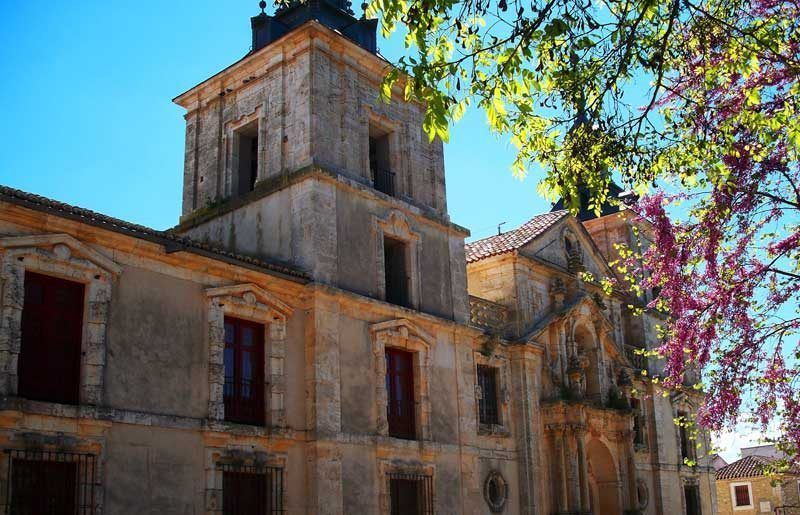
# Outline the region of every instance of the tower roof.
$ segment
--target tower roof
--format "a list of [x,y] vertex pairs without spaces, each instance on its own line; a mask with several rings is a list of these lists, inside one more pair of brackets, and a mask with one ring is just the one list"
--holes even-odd
[[353,15],[349,0],[291,0],[279,6],[274,15],[267,15],[265,11],[266,2],[260,1],[261,13],[251,18],[252,38],[252,52],[256,52],[294,29],[311,20],[316,20],[327,27],[337,31],[363,48],[373,53],[377,53],[377,20],[364,18],[358,19]]
[[[609,185],[608,197],[601,207],[600,213],[599,217],[607,216],[619,212],[623,206],[635,201],[635,196],[632,192],[624,190],[612,180]],[[577,217],[581,222],[592,219],[597,218],[598,216],[595,211],[589,208],[590,193],[585,184],[579,184],[578,189],[580,208]],[[558,211],[566,209],[564,199],[560,198],[552,207],[552,211]],[[610,200],[615,198],[616,202]]]

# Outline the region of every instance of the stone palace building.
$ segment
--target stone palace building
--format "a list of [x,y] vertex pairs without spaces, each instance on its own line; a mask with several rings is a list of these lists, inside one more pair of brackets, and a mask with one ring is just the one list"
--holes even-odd
[[608,205],[600,217],[582,211],[577,218],[557,207],[510,231],[465,245],[469,232],[448,217],[442,142],[429,143],[422,131],[423,106],[405,101],[398,84],[392,103],[378,101],[379,85],[388,65],[376,50],[376,21],[353,16],[344,0],[315,0],[252,17],[253,48],[245,57],[174,99],[186,112],[183,208],[179,225],[168,231],[157,231],[18,190],[0,187],[0,514],[402,514],[594,514],[713,515],[715,494],[713,473],[706,458],[709,438],[675,426],[673,419],[694,413],[700,394],[664,392],[648,378],[658,375],[660,365],[635,351],[655,346],[658,314],[632,315],[627,305],[647,302],[622,292],[609,296],[580,272],[610,277],[615,242],[637,244],[632,213]]

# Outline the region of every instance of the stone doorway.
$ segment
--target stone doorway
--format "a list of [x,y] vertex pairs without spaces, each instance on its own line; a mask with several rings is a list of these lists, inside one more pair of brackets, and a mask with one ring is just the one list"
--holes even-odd
[[607,446],[597,439],[592,439],[587,446],[587,451],[591,505],[591,512],[596,515],[607,514],[618,514],[622,512],[620,508],[620,483],[612,455]]

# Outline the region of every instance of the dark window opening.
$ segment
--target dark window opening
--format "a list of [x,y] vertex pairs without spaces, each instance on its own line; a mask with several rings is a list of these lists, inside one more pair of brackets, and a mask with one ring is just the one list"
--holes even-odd
[[737,485],[734,487],[735,497],[735,507],[750,506],[751,504],[749,489],[747,485]]
[[413,353],[387,347],[385,351],[386,367],[387,413],[389,435],[396,438],[415,439],[415,405],[414,384]]
[[385,285],[385,297],[386,301],[397,305],[409,307],[409,280],[407,266],[407,246],[404,242],[387,237],[384,237],[384,263]]
[[699,488],[697,485],[684,485],[684,492],[686,504],[686,515],[702,515]]
[[89,515],[94,513],[95,482],[95,457],[91,455],[46,451],[16,450],[6,450],[9,455],[8,466],[8,480],[6,484],[6,503],[4,512],[19,515]]
[[25,272],[25,289],[21,333],[22,340],[18,368],[18,392],[21,397],[38,400],[78,405],[79,399],[80,369],[84,296],[84,286],[78,283],[31,272]]
[[235,188],[237,195],[243,195],[254,190],[258,172],[258,122],[254,122],[237,131],[237,137],[238,167]]
[[284,486],[283,479],[283,470],[278,467],[222,465],[223,479],[223,515],[271,515],[285,512],[283,505]]
[[390,141],[389,134],[370,127],[369,144],[369,163],[370,171],[375,189],[391,196],[396,196],[395,183],[395,174],[391,171],[390,148]]
[[682,460],[694,461],[695,458],[694,447],[689,435],[689,431],[687,426],[688,420],[688,414],[679,411],[678,416],[681,421],[679,428],[680,438],[681,456]]
[[224,386],[224,401],[225,419],[232,422],[256,425],[264,425],[264,325],[230,317],[225,317],[225,339],[224,362],[225,381]]
[[393,473],[389,475],[391,515],[433,515],[432,477],[427,475]]
[[630,400],[634,418],[634,444],[638,446],[643,446],[645,443],[645,435],[644,416],[641,401],[635,398]]
[[480,388],[481,395],[479,401],[479,424],[496,425],[500,424],[498,404],[497,369],[494,367],[482,365],[478,365],[477,370],[478,384]]

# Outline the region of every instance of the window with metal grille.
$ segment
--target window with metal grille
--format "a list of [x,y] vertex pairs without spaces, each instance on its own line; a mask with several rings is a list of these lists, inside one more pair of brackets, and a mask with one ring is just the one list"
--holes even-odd
[[479,424],[496,425],[500,424],[500,420],[498,404],[497,369],[498,368],[484,365],[477,365],[477,374],[478,384],[480,388],[479,409]]
[[5,450],[8,457],[8,468],[5,513],[17,515],[95,515],[95,455],[49,451],[19,450]]
[[264,399],[264,325],[230,317],[225,317],[225,335],[224,368],[225,372],[224,397],[225,420],[233,422],[263,426],[265,413]]
[[219,466],[223,475],[223,515],[273,515],[285,512],[283,500],[284,492],[283,469],[279,467],[233,465],[225,464]]
[[84,297],[84,285],[74,282],[32,272],[25,272],[25,289],[21,329],[21,346],[18,365],[18,394],[22,397],[38,400],[71,404],[77,404],[79,400],[80,370]]
[[434,511],[433,494],[433,485],[432,476],[423,474],[389,473],[390,497],[390,515],[433,515]]
[[735,498],[735,506],[737,507],[750,506],[751,504],[749,486],[745,484],[734,486]]
[[393,348],[385,348],[386,370],[387,415],[389,435],[397,438],[410,439],[415,439],[415,411],[413,353]]
[[391,196],[395,196],[395,174],[390,170],[391,166],[390,151],[390,134],[374,126],[370,126],[369,145],[369,161],[370,171],[375,189]]

